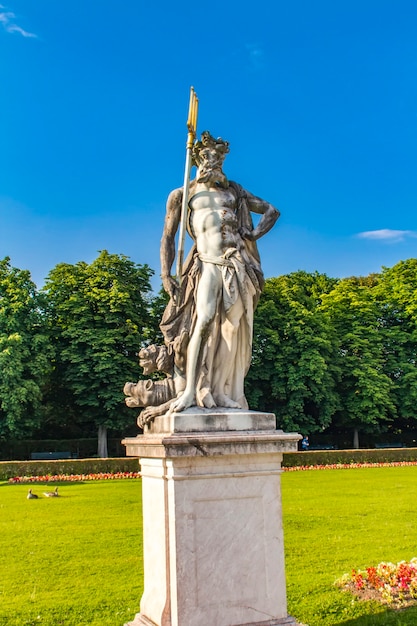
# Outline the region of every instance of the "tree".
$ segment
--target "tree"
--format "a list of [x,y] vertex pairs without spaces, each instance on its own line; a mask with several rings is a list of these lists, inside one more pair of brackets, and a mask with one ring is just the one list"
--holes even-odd
[[149,304],[149,316],[150,322],[148,327],[146,330],[146,334],[145,339],[146,343],[159,345],[164,343],[164,337],[160,329],[160,325],[164,312],[169,300],[169,296],[163,287],[161,287],[157,294],[152,298]]
[[338,281],[318,273],[310,274],[301,271],[276,278],[268,279],[255,314],[252,364],[246,380],[246,391],[250,406],[259,410],[270,411],[276,414],[278,426],[288,430],[299,430],[310,433],[320,431],[328,426],[334,413],[338,407],[338,397],[336,392],[337,370],[335,363],[335,340],[325,318],[319,310],[323,295],[331,290]]
[[59,374],[66,393],[71,393],[77,412],[78,421],[95,425],[98,430],[98,456],[107,456],[107,428],[123,428],[131,419],[131,414],[124,404],[122,391],[125,381],[137,378],[137,355],[150,323],[149,306],[152,270],[146,265],[136,264],[123,255],[110,254],[103,250],[93,263],[59,264],[49,273],[44,290],[49,302],[50,331],[57,349],[55,372]]
[[334,425],[351,428],[353,432],[353,447],[359,447],[359,431],[368,432],[379,432],[385,430],[395,415],[395,407],[393,395],[393,382],[385,372],[384,337],[381,313],[376,297],[377,275],[372,275],[366,278],[352,278],[341,280],[330,293],[324,296],[321,308],[327,317],[336,334],[338,343],[337,362],[340,374],[337,390],[340,401],[340,405],[334,416]]
[[32,282],[29,271],[12,267],[8,256],[0,261],[0,437],[19,437],[30,436],[41,422],[41,408],[43,388],[50,368],[49,363],[52,351],[47,334],[42,299],[36,289],[36,285]]
[[415,407],[417,406],[417,258],[401,262],[390,268],[384,268],[381,277],[378,290],[378,297],[380,305],[384,331],[385,371],[393,383],[395,402],[397,409],[396,430],[402,430],[416,427],[417,416]]

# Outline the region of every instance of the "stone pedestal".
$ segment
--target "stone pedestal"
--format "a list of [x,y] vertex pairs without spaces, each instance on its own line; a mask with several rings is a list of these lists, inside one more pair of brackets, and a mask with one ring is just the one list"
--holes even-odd
[[181,413],[157,418],[143,435],[123,440],[128,456],[139,457],[142,471],[145,585],[138,615],[130,626],[261,626],[296,625],[295,620],[287,615],[280,481],[282,452],[296,450],[300,435],[275,430],[275,415],[256,412],[218,409],[209,411],[193,407]]

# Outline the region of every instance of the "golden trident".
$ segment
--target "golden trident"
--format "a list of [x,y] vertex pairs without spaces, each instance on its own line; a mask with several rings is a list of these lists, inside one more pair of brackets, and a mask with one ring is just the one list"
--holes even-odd
[[182,278],[182,271],[184,255],[184,247],[187,219],[190,179],[190,175],[192,164],[192,150],[196,137],[198,106],[198,98],[193,87],[191,87],[190,92],[189,109],[187,123],[188,133],[186,147],[186,157],[184,179],[182,203],[180,227],[178,246],[176,273],[177,281],[181,286]]

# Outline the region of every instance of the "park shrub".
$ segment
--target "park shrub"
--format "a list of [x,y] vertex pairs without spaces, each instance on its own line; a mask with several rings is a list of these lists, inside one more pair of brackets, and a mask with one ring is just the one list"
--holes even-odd
[[111,458],[103,459],[99,458],[85,459],[56,460],[38,461],[6,461],[0,462],[0,480],[6,480],[20,476],[71,475],[110,473],[122,473],[137,472],[139,467],[138,459],[133,457],[125,458]]
[[323,450],[300,452],[288,452],[283,454],[283,467],[306,466],[328,465],[341,464],[374,463],[389,463],[407,461],[417,461],[417,448],[389,448],[385,449],[362,449],[340,450]]

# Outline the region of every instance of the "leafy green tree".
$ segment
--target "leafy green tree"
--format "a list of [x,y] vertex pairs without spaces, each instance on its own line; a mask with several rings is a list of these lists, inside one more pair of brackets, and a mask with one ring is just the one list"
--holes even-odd
[[372,275],[366,278],[352,278],[341,280],[330,293],[324,296],[321,308],[326,315],[337,336],[338,348],[336,361],[340,374],[337,390],[339,397],[340,405],[334,416],[334,424],[339,427],[351,428],[353,433],[353,447],[359,447],[359,432],[379,432],[386,430],[396,411],[393,396],[393,382],[385,372],[384,335],[380,308],[376,299],[377,275]]
[[152,271],[147,265],[138,265],[123,255],[111,254],[103,250],[93,263],[59,264],[50,272],[44,289],[48,299],[50,327],[57,352],[54,372],[60,376],[60,388],[65,387],[64,399],[71,404],[68,394],[72,397],[74,408],[74,419],[87,425],[94,424],[98,431],[98,456],[107,456],[107,429],[123,428],[132,418],[132,413],[124,405],[123,387],[125,382],[137,378],[137,353],[151,324],[149,309]]
[[321,431],[329,425],[332,417],[338,406],[336,387],[338,372],[335,363],[335,339],[325,317],[319,310],[323,295],[331,290],[337,281],[319,273],[310,274],[301,271],[268,280],[255,314],[254,329],[253,360],[246,381],[246,392],[251,408],[276,413],[278,426],[286,430],[297,430],[310,433]]
[[46,332],[45,319],[42,309],[42,297],[37,293],[36,286],[31,279],[29,271],[15,268],[11,266],[9,257],[5,257],[0,263],[0,437],[29,437],[41,422],[42,391],[50,368],[49,364],[52,353],[52,349]]
[[395,403],[397,408],[396,430],[416,428],[417,414],[416,410],[417,402],[417,258],[400,262],[391,268],[384,268],[379,285],[378,293],[384,329],[385,371],[393,382],[394,388]]
[[146,343],[151,344],[162,345],[164,342],[164,338],[160,329],[160,325],[162,318],[164,312],[169,300],[169,296],[163,287],[161,287],[158,293],[151,299],[149,308],[150,322],[149,326],[146,331],[146,338],[145,336]]

